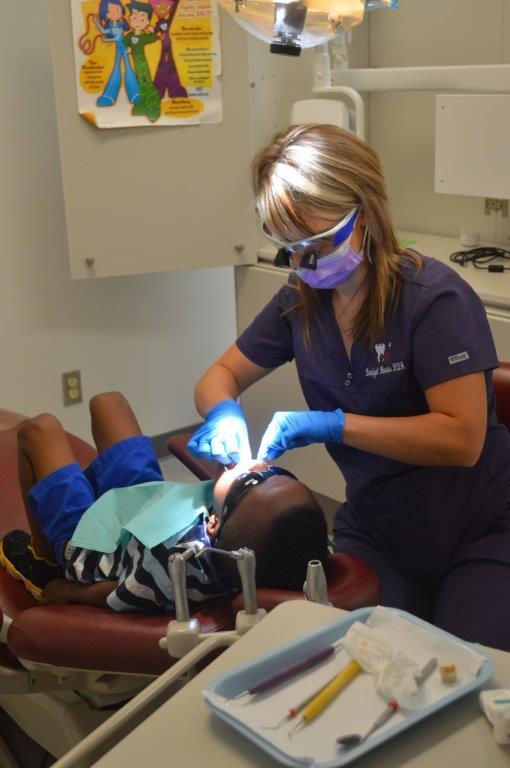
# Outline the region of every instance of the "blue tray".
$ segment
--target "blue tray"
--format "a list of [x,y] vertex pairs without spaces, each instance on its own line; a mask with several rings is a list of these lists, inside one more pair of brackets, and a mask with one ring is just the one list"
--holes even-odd
[[[258,680],[342,637],[355,621],[365,622],[374,608],[364,608],[351,613],[346,617],[313,631],[227,672],[210,682],[204,690],[204,696],[208,707],[219,717],[281,763],[299,768],[306,764],[318,768],[336,768],[344,766],[432,714],[467,694],[479,688],[490,679],[493,669],[493,664],[481,647],[466,642],[404,611],[392,609],[394,613],[440,636],[474,650],[484,658],[476,678],[455,688],[440,699],[415,711],[408,711],[404,720],[373,734],[368,740],[350,749],[340,749],[334,759],[318,761],[311,758],[297,758],[276,746],[259,731],[240,721],[235,715],[235,711],[230,712],[209,699],[207,694],[212,693],[228,699],[247,689]],[[332,736],[333,741],[343,731],[340,727]]]

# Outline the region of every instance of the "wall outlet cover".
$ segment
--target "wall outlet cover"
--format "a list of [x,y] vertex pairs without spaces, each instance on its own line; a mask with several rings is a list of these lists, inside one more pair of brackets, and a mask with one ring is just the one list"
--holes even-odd
[[64,405],[68,406],[77,404],[83,402],[81,380],[81,374],[79,370],[68,372],[62,374],[63,395]]

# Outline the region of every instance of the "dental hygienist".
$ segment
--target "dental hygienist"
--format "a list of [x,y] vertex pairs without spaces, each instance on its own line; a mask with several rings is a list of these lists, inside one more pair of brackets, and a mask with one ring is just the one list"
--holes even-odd
[[405,609],[467,639],[510,651],[510,436],[497,420],[490,372],[499,365],[483,304],[470,287],[447,265],[400,247],[390,216],[384,181],[376,152],[358,138],[333,126],[307,125],[292,128],[255,157],[253,175],[257,204],[265,231],[280,248],[276,263],[293,267],[291,278],[196,386],[196,403],[206,420],[189,445],[199,455],[229,463],[250,454],[244,414],[236,401],[242,391],[281,365],[294,359],[309,411],[275,414],[262,439],[258,457],[272,462],[289,449],[322,442],[347,480],[347,501],[336,513],[334,531],[337,550],[357,556],[375,571],[381,583],[383,604]]

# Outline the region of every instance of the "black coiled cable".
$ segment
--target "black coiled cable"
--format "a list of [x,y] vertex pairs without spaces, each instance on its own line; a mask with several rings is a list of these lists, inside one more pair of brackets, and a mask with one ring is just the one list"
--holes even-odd
[[450,260],[464,267],[471,262],[475,268],[500,273],[506,270],[510,270],[510,266],[506,266],[501,263],[491,263],[498,259],[510,259],[510,252],[502,248],[481,246],[475,248],[455,252],[450,255]]

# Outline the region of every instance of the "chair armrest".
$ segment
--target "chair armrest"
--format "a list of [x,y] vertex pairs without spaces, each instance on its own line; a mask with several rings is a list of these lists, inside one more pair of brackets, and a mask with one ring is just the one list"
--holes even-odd
[[198,458],[192,455],[186,447],[192,435],[191,433],[181,433],[170,438],[167,443],[168,451],[172,454],[200,480],[213,480],[216,476],[219,465],[217,462]]

